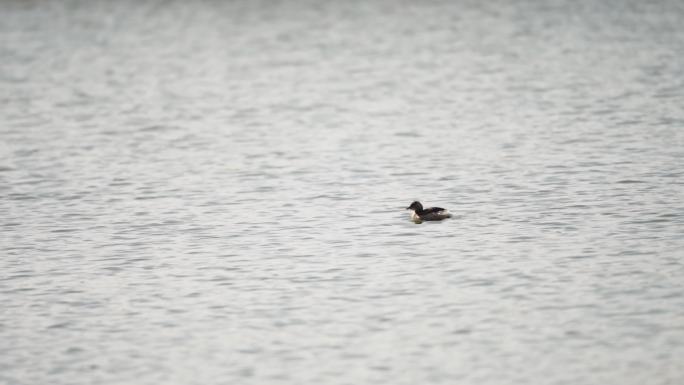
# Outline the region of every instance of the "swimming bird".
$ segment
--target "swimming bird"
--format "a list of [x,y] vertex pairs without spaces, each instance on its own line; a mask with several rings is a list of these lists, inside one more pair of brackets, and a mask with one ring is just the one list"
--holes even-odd
[[439,207],[432,207],[424,209],[421,203],[417,201],[413,201],[410,206],[405,209],[411,210],[411,220],[417,223],[421,223],[423,221],[439,221],[451,217],[451,215],[446,209]]

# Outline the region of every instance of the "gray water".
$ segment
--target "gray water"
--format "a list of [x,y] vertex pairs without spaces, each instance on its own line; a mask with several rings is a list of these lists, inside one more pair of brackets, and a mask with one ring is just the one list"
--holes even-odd
[[[167,1],[0,1],[0,384],[683,384],[684,350],[684,4],[680,1],[348,1]],[[413,224],[404,208],[415,199],[450,209],[455,218],[439,223]]]

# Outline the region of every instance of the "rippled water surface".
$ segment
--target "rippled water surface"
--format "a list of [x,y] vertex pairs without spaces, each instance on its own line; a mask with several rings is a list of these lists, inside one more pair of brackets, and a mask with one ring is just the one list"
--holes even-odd
[[[349,2],[289,1],[5,1],[0,9],[0,384],[683,384],[684,378],[684,4],[679,1],[353,1]],[[451,209],[455,217],[442,223],[413,224],[403,208],[416,199]]]

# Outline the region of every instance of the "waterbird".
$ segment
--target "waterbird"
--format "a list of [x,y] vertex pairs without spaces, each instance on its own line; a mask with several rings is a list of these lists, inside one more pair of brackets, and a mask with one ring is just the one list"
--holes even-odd
[[439,207],[435,207],[423,208],[422,204],[418,201],[413,201],[410,206],[405,209],[407,210],[411,210],[411,220],[417,223],[421,223],[423,221],[440,221],[447,218],[451,218],[451,214],[446,209]]

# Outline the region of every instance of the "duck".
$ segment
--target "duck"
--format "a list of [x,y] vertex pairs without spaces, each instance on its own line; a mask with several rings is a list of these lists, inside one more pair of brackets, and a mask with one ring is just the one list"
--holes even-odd
[[407,210],[411,210],[411,220],[416,223],[420,223],[423,221],[440,221],[451,217],[452,215],[446,209],[439,207],[435,207],[423,208],[423,205],[418,201],[413,201],[410,206],[405,209]]

